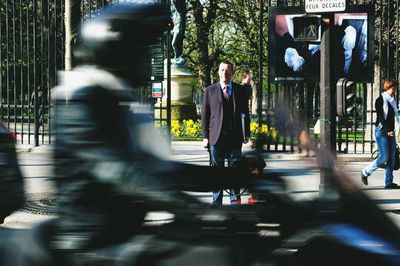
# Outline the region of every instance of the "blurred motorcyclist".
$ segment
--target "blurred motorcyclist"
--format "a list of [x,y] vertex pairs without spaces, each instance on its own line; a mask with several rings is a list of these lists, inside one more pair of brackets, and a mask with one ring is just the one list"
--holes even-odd
[[24,182],[20,170],[17,158],[16,150],[13,136],[6,128],[0,120],[0,224],[3,224],[6,217],[23,206],[25,202],[24,187]]
[[55,170],[59,194],[60,217],[51,247],[64,253],[89,250],[124,241],[137,232],[148,209],[154,207],[188,211],[191,205],[199,202],[175,188],[196,186],[220,185],[226,181],[235,182],[235,176],[241,177],[246,176],[239,171],[207,168],[160,161],[156,154],[150,154],[148,143],[156,143],[149,131],[148,123],[143,123],[142,108],[132,112],[132,103],[139,102],[134,96],[139,87],[150,80],[151,61],[149,54],[149,45],[155,42],[171,24],[169,9],[155,1],[130,1],[130,4],[119,4],[105,9],[95,18],[87,22],[82,28],[76,52],[77,59],[85,61],[85,65],[81,65],[64,73],[61,85],[55,88],[53,95],[56,104],[55,127]]

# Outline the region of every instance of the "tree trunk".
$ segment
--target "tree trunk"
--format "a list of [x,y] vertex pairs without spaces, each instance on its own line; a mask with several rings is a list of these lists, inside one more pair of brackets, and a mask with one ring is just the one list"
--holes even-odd
[[252,89],[251,106],[251,114],[256,115],[258,112],[258,89],[258,85],[254,84],[252,85]]
[[[214,63],[217,58],[217,56],[209,54],[209,35],[212,25],[216,18],[217,0],[209,0],[209,8],[205,8],[200,0],[189,0],[192,7],[192,11],[196,28],[196,39],[198,47],[199,53],[199,68],[202,75],[200,76],[205,88],[211,84],[211,70]],[[207,10],[207,14],[204,13],[204,10]]]
[[80,10],[81,0],[65,0],[65,70],[71,70],[75,63],[74,60],[72,50],[73,50],[73,46],[76,41],[77,34],[77,30],[80,24],[81,20],[81,14]]

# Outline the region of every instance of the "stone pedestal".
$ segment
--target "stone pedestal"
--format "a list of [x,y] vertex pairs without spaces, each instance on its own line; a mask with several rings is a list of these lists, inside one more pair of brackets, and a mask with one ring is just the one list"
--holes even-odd
[[[193,101],[193,90],[191,82],[192,82],[193,76],[189,69],[183,64],[179,64],[173,63],[171,66],[171,119],[174,120],[192,119],[194,120],[198,118],[196,111],[196,107]],[[163,86],[165,88],[167,88],[167,78],[165,75]],[[163,105],[166,106],[166,98],[163,98]],[[165,68],[164,74],[166,75],[167,72]]]

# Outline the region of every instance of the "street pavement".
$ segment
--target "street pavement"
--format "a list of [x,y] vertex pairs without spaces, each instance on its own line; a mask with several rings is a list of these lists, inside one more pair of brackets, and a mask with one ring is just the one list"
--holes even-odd
[[[27,207],[14,213],[7,218],[2,226],[17,228],[28,228],[42,221],[56,217],[54,212],[46,210],[46,206],[54,197],[55,188],[53,178],[52,146],[46,145],[35,147],[28,145],[17,145],[17,153],[22,172],[25,178],[25,188],[28,201]],[[300,153],[278,152],[264,153],[267,166],[264,172],[284,172],[282,177],[287,183],[288,195],[295,200],[309,200],[319,196],[320,172],[316,157],[306,157]],[[357,154],[338,155],[336,167],[344,172],[355,183],[400,227],[400,190],[389,190],[383,188],[383,169],[378,169],[369,179],[369,186],[364,186],[360,181],[360,170],[371,161],[369,155]],[[202,147],[201,142],[183,142],[173,141],[171,147],[171,160],[200,165],[208,165],[209,159],[207,150]],[[170,215],[163,213],[150,213],[146,219],[153,221],[169,219]],[[206,193],[190,193],[195,197],[205,202],[211,203],[211,192]],[[395,171],[395,177],[394,182],[400,183],[400,171]],[[244,145],[244,153],[251,151],[251,145]],[[229,204],[229,196],[224,195],[224,204]],[[248,195],[245,194],[242,202],[246,203]]]

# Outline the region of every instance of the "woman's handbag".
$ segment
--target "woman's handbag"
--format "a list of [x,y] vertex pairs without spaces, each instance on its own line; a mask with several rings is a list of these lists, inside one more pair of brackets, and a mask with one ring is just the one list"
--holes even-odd
[[396,145],[394,165],[393,169],[396,170],[398,170],[400,167],[400,150],[398,145]]
[[[395,154],[393,170],[396,170],[400,169],[400,147],[396,144]],[[376,150],[371,154],[371,158],[374,159],[376,159],[377,158],[379,154],[378,150]],[[379,166],[381,168],[385,168],[385,166],[384,164]]]

